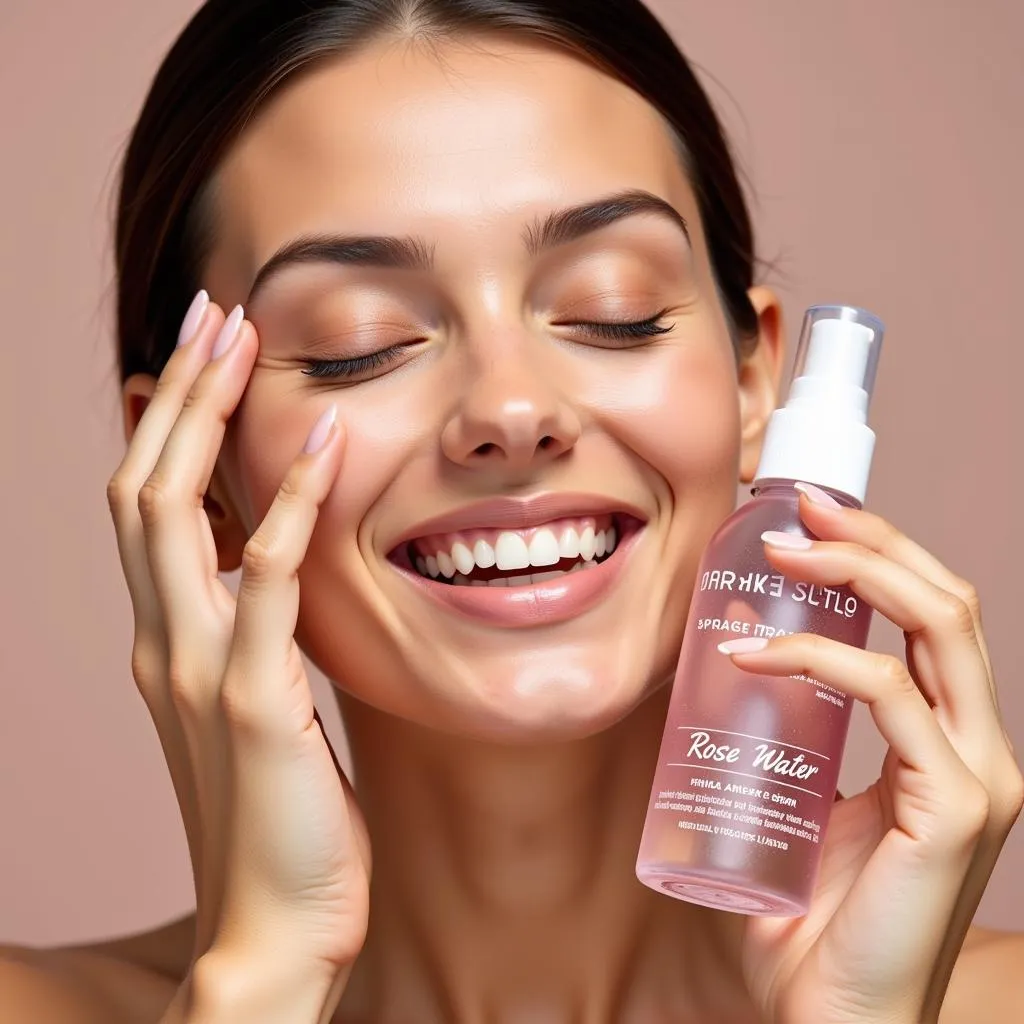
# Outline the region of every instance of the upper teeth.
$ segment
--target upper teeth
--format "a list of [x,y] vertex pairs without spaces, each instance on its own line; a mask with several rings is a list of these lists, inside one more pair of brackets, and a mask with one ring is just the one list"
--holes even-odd
[[448,550],[437,550],[432,554],[416,557],[416,564],[421,573],[436,577],[440,575],[450,579],[457,573],[466,576],[476,568],[489,568],[494,566],[503,571],[556,565],[562,558],[581,558],[588,562],[614,550],[617,540],[614,526],[597,532],[589,523],[579,531],[574,527],[567,527],[557,532],[546,527],[534,530],[528,543],[519,533],[504,530],[498,534],[493,545],[484,539],[478,539],[471,546],[463,541],[455,541]]

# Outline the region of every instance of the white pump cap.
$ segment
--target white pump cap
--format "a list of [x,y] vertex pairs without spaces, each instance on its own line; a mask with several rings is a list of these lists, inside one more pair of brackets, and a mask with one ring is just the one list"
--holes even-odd
[[867,426],[866,417],[885,328],[880,320],[865,310],[844,306],[814,306],[807,311],[801,333],[791,387],[786,405],[771,414],[756,480],[776,479],[801,480],[842,492],[862,503],[866,492],[875,439],[874,432]]

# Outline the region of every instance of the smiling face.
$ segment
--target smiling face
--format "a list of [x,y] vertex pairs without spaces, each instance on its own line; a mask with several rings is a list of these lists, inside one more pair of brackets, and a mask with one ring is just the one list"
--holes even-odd
[[[714,283],[697,206],[669,132],[657,112],[629,88],[571,55],[542,45],[491,40],[430,47],[388,42],[308,72],[273,99],[232,150],[216,177],[212,196],[216,241],[202,281],[224,308],[242,301],[260,336],[260,352],[220,469],[248,532],[256,529],[317,414],[334,401],[348,438],[341,473],[321,512],[300,577],[299,644],[331,679],[366,703],[437,728],[509,740],[584,735],[614,723],[670,675],[678,654],[694,574],[705,541],[732,507],[741,467],[754,459],[759,426],[771,407],[774,348],[744,364],[738,380],[734,346]],[[297,255],[296,241],[320,238]]]

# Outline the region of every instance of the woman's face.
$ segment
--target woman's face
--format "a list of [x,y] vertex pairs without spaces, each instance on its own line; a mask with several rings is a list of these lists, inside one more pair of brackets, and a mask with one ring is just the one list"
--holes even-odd
[[[318,414],[333,401],[348,439],[340,475],[322,508],[301,574],[300,645],[331,679],[367,704],[444,730],[516,740],[586,735],[618,720],[672,674],[701,548],[733,504],[742,463],[772,402],[772,355],[756,357],[741,374],[712,276],[696,202],[664,122],[638,94],[580,60],[544,46],[492,41],[434,48],[389,42],[306,74],[266,107],[222,164],[212,196],[217,239],[202,282],[225,308],[242,301],[260,336],[259,355],[218,470],[249,533],[257,527]],[[333,238],[313,255],[256,275],[283,248],[314,235]],[[349,360],[342,378],[303,374],[313,360]]]

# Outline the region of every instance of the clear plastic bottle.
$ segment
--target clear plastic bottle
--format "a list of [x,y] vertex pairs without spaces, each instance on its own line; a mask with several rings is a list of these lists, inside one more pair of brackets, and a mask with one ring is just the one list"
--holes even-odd
[[875,441],[865,419],[884,329],[877,317],[849,306],[816,306],[806,313],[787,405],[772,415],[751,501],[740,507],[718,530],[706,550],[697,577],[637,862],[637,877],[648,886],[691,902],[742,913],[790,916],[805,914],[816,879],[852,708],[850,699],[824,682],[808,678],[757,676],[736,667],[716,646],[726,640],[812,631],[861,648],[866,644],[872,609],[846,587],[819,587],[781,574],[767,562],[761,535],[766,529],[810,536],[799,517],[797,480],[817,484],[844,505],[861,506]]

